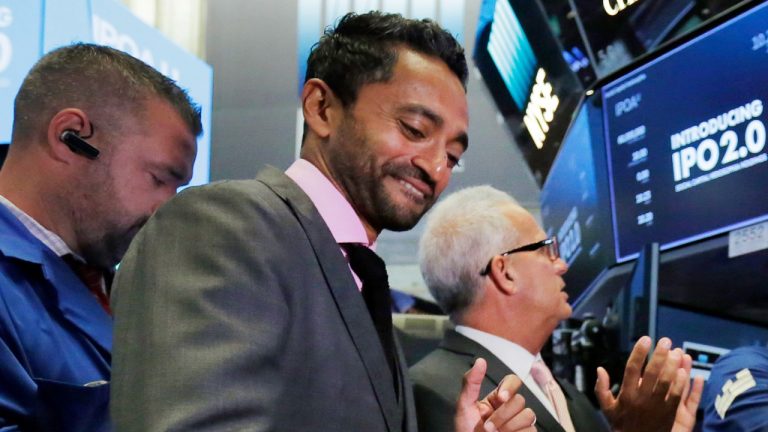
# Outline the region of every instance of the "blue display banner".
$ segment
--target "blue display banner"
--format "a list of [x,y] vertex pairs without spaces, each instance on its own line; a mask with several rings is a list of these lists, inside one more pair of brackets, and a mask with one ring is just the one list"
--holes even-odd
[[92,42],[91,7],[91,0],[44,0],[44,27],[43,54],[62,46],[68,45],[74,42]]
[[212,69],[209,65],[185,51],[164,37],[160,32],[144,23],[132,14],[125,6],[114,0],[92,0],[93,22],[92,20],[93,38],[94,43],[107,45],[126,52],[153,66],[162,73],[176,80],[182,88],[187,89],[192,99],[202,107],[202,123],[205,131],[198,141],[198,151],[191,186],[209,182],[210,152],[210,131],[212,107]]
[[43,4],[42,0],[0,0],[0,143],[10,143],[13,114],[13,101],[23,79],[28,71],[41,54],[42,50],[42,16]]
[[0,0],[0,143],[10,142],[13,112],[13,100],[24,77],[32,66],[44,53],[64,45],[79,41],[108,45],[126,52],[144,61],[178,82],[202,108],[202,121],[204,133],[198,141],[198,151],[191,186],[209,182],[210,146],[210,135],[212,108],[212,67],[171,42],[155,29],[138,19],[123,5],[115,0]]

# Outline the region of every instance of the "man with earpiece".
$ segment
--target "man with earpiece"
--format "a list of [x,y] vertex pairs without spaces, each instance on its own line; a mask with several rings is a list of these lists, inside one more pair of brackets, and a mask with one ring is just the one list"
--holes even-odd
[[0,430],[108,431],[108,406],[113,324],[108,298],[111,275],[134,236],[153,212],[191,178],[196,151],[196,138],[201,132],[200,112],[181,88],[151,67],[124,53],[110,48],[88,44],[77,44],[52,51],[39,60],[25,78],[16,97],[12,141],[0,174]]

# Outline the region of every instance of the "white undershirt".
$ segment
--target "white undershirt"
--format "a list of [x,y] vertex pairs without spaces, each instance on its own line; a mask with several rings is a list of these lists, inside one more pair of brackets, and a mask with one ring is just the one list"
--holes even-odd
[[61,237],[44,227],[33,218],[19,208],[4,196],[0,195],[0,205],[4,205],[29,231],[35,237],[39,240],[60,257],[69,254],[76,256],[61,238]]

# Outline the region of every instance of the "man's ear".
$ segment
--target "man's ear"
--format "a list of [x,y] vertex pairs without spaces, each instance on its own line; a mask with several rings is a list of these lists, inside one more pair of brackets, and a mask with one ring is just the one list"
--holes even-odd
[[491,259],[489,276],[494,283],[497,290],[506,295],[514,295],[518,289],[515,279],[515,270],[504,256],[498,255]]
[[91,124],[86,113],[79,109],[75,108],[66,108],[54,114],[48,125],[47,136],[47,144],[48,151],[56,160],[65,161],[71,160],[74,157],[80,159],[61,139],[62,135],[67,131],[71,131],[82,137],[88,137],[93,133]]
[[305,122],[310,130],[316,135],[322,139],[327,138],[331,133],[335,127],[339,117],[336,113],[340,111],[341,107],[341,103],[331,88],[323,81],[316,78],[312,78],[305,83],[302,92],[302,108]]

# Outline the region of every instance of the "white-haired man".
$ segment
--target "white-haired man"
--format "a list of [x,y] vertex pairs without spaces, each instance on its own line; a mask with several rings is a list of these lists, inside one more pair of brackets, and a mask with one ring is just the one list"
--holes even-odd
[[[419,255],[422,274],[432,294],[457,327],[447,333],[440,347],[412,368],[420,430],[446,430],[452,417],[452,407],[461,385],[452,377],[478,357],[486,359],[488,366],[482,388],[493,388],[505,374],[514,373],[524,382],[519,392],[537,416],[536,428],[540,431],[602,431],[610,428],[582,393],[566,382],[553,379],[549,370],[541,360],[540,351],[560,321],[572,314],[562,277],[568,266],[559,257],[556,238],[548,238],[532,215],[507,194],[487,185],[462,190],[446,198],[433,209],[420,243]],[[690,357],[670,348],[671,342],[665,338],[660,341],[645,371],[641,374],[643,361],[652,347],[650,338],[644,337],[637,343],[628,362],[621,390],[617,398],[611,394],[608,373],[600,367],[595,389],[603,412],[613,430],[638,431],[691,430],[695,422],[695,413],[703,383],[698,380],[689,393]]]

